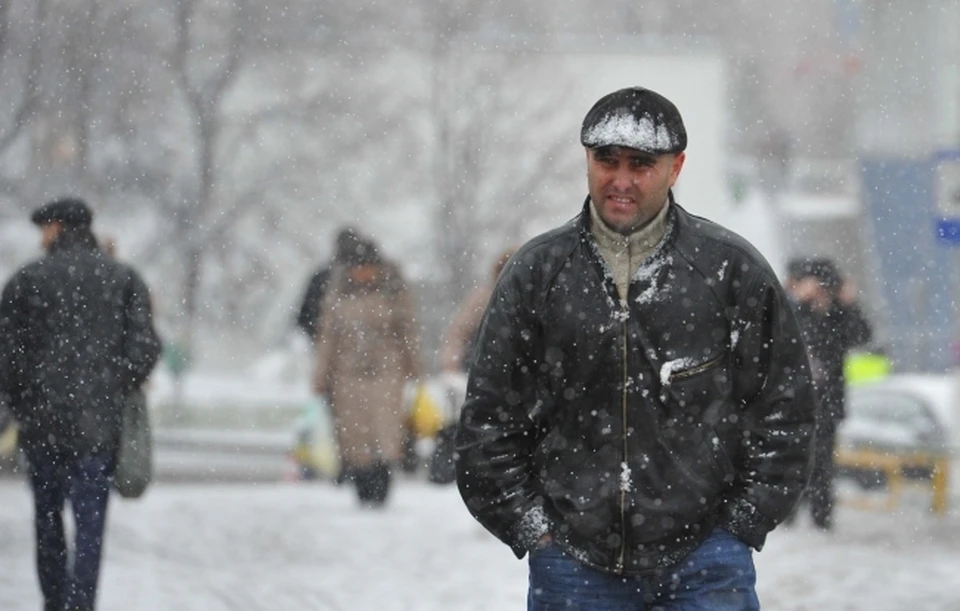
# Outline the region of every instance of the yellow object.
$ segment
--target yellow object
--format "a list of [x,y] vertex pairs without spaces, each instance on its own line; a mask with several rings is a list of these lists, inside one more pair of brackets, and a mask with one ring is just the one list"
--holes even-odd
[[327,439],[312,443],[297,443],[291,451],[291,456],[299,466],[312,468],[318,476],[333,478],[339,470],[339,460],[336,454],[335,447],[331,440]]
[[855,352],[848,355],[844,362],[844,371],[846,382],[851,385],[877,380],[888,376],[891,370],[891,364],[889,358],[881,354],[866,352]]
[[6,431],[0,434],[0,457],[8,456],[12,456],[15,452],[17,448],[17,437],[16,426],[13,425],[8,427]]
[[[835,455],[836,465],[844,467],[882,470],[886,476],[888,491],[885,503],[880,506],[884,509],[891,510],[898,504],[904,483],[903,473],[906,468],[922,468],[931,469],[933,476],[927,484],[931,490],[931,511],[938,515],[943,515],[947,508],[949,471],[949,456],[941,453],[917,452],[882,452],[870,449],[838,449]],[[855,503],[862,508],[871,508],[875,506],[865,503]]]
[[429,394],[423,384],[419,385],[416,390],[411,408],[410,419],[410,426],[418,438],[433,438],[443,425],[443,417],[437,403]]

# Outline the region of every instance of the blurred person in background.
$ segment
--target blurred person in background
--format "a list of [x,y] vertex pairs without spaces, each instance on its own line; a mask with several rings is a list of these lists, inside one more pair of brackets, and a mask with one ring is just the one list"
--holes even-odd
[[[316,341],[321,313],[321,306],[326,288],[330,279],[331,265],[326,264],[319,267],[310,278],[304,293],[296,320],[297,326],[305,333],[312,343]],[[344,236],[356,232],[352,228],[346,227],[337,232],[337,242]]]
[[[787,286],[792,298],[807,350],[814,386],[819,403],[816,420],[816,435],[813,470],[804,496],[809,503],[813,523],[821,530],[831,530],[834,499],[833,479],[835,474],[834,457],[837,430],[845,415],[845,359],[850,349],[870,343],[873,330],[856,300],[856,289],[852,282],[844,278],[833,261],[822,256],[805,259],[792,261],[788,266]],[[792,522],[799,508],[795,508],[787,522]]]
[[[33,213],[32,220],[40,229],[46,256],[21,268],[5,286],[0,303],[0,373],[0,394],[10,407],[19,427],[19,442],[28,463],[28,476],[35,504],[36,563],[46,611],[94,610],[110,488],[120,436],[122,412],[129,393],[142,385],[158,361],[161,348],[153,323],[148,289],[136,271],[101,252],[91,230],[92,212],[83,200],[65,197],[44,205]],[[63,510],[69,499],[76,527],[72,546],[65,540]]]
[[494,289],[498,277],[516,249],[512,247],[503,250],[494,261],[486,278],[460,302],[445,332],[441,346],[440,359],[443,372],[441,378],[448,405],[456,409],[451,409],[448,420],[435,436],[435,443],[428,469],[428,480],[438,484],[448,484],[455,481],[456,475],[454,463],[457,420],[465,392],[466,374],[483,315]]
[[454,372],[465,373],[468,367],[469,359],[472,352],[483,315],[491,296],[498,277],[511,256],[515,253],[516,248],[507,248],[501,252],[494,262],[487,277],[460,302],[445,332],[440,354],[441,366],[445,372]]
[[374,241],[348,230],[338,237],[335,259],[325,296],[316,344],[316,366],[314,374],[314,390],[329,401],[339,450],[341,477],[355,484],[362,505],[381,506],[387,498],[394,468],[400,465],[407,419],[403,398],[405,384],[419,379],[419,340],[409,293],[398,267],[382,257]]
[[752,550],[762,548],[767,536],[789,512],[806,483],[815,406],[798,324],[778,278],[751,244],[722,227],[686,211],[674,200],[673,189],[685,160],[686,132],[677,106],[656,92],[637,87],[608,93],[589,110],[581,126],[589,194],[577,218],[524,244],[508,263],[496,285],[477,338],[457,440],[457,483],[468,510],[520,558],[529,554],[528,609],[701,609],[743,611],[759,608]]

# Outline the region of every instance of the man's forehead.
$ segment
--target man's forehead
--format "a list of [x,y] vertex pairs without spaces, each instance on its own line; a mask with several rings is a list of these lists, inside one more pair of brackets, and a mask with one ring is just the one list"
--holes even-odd
[[647,160],[655,160],[663,155],[654,155],[638,149],[616,145],[598,147],[591,149],[595,156],[616,156],[625,155],[633,158],[637,158]]

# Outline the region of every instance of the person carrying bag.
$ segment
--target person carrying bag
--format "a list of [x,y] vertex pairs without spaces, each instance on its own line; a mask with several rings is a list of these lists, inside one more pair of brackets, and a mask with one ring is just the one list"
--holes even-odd
[[129,392],[123,408],[120,438],[116,456],[116,464],[113,481],[113,487],[123,498],[134,499],[142,496],[151,482],[153,475],[153,446],[152,433],[145,393],[141,388]]

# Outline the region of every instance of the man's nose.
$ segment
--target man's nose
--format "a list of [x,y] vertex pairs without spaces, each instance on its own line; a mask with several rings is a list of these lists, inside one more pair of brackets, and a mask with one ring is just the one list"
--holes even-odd
[[613,185],[616,189],[625,190],[631,189],[634,184],[634,179],[632,174],[626,164],[619,164],[614,172]]

